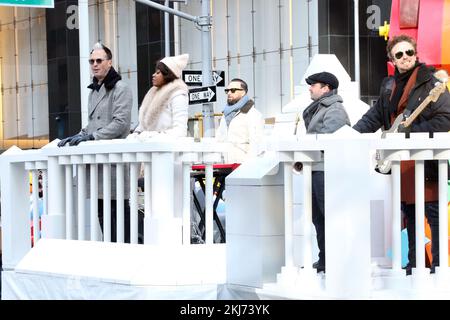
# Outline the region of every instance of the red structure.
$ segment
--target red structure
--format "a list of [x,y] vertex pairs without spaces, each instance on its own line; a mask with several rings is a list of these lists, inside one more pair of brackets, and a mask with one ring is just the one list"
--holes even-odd
[[[391,14],[390,19],[389,37],[400,34],[407,34],[413,37],[417,40],[417,48],[419,59],[429,65],[432,65],[439,69],[446,69],[450,74],[450,0],[392,0]],[[388,68],[388,73],[392,74],[394,70],[392,63]]]

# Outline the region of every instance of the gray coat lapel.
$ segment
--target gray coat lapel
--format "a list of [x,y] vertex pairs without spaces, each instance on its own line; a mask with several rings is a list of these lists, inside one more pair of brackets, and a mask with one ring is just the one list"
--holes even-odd
[[98,94],[95,94],[95,90],[92,90],[91,94],[92,96],[93,102],[92,100],[91,108],[89,111],[89,116],[91,116],[100,102],[106,95],[106,90],[104,85],[103,84],[98,92]]

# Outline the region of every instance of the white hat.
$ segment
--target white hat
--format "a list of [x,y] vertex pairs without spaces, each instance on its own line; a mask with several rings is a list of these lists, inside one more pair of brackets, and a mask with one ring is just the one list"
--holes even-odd
[[181,78],[182,72],[182,71],[186,66],[189,58],[189,54],[182,54],[182,55],[166,57],[161,60],[160,62],[164,63],[177,77],[177,78]]

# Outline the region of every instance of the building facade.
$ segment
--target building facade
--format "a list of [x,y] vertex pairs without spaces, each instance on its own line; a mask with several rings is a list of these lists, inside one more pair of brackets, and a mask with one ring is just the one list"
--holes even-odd
[[[284,105],[291,101],[309,63],[315,53],[335,53],[354,81],[354,0],[209,0],[213,24],[211,29],[213,69],[225,71],[225,83],[236,76],[248,82],[250,95],[265,117],[272,117],[281,112]],[[87,53],[79,54],[78,2],[74,0],[55,0],[55,7],[51,9],[12,7],[0,7],[0,80],[1,86],[0,109],[0,149],[5,150],[14,145],[23,149],[39,148],[54,139],[77,133],[83,124],[83,111],[81,107],[80,67],[87,67]],[[138,107],[149,88],[156,61],[165,56],[164,14],[144,4],[128,0],[89,0],[89,47],[99,40],[113,51],[113,65],[132,88],[134,99],[132,126],[137,124]],[[381,80],[386,74],[385,40],[378,35],[377,28],[389,19],[391,1],[360,0],[359,8],[361,98],[370,104],[376,98]],[[188,69],[201,70],[201,33],[193,22],[171,16],[169,20],[171,54],[190,53]],[[170,1],[170,6],[194,16],[201,16],[201,0]],[[221,112],[227,97],[219,86],[217,93],[217,101],[214,105],[215,112]],[[201,105],[190,106],[190,115],[201,112]]]

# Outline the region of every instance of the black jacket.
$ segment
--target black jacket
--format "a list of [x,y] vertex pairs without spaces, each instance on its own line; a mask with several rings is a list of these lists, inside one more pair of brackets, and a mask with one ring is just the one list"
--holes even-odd
[[[431,102],[411,125],[411,132],[445,132],[450,131],[450,95],[447,89],[439,98],[436,102]],[[362,133],[374,132],[381,128],[387,131],[390,127],[389,100],[394,83],[394,77],[391,76],[384,79],[381,86],[380,95],[375,105],[367,111],[365,115],[352,127]],[[409,95],[406,109],[412,111],[427,97],[430,91],[434,88],[434,84],[438,81],[433,75],[435,69],[420,64],[417,76],[416,83],[413,87]]]
[[[380,95],[375,105],[369,109],[357,123],[352,127],[356,130],[362,133],[376,132],[380,127],[387,131],[391,127],[389,109],[390,104],[389,101],[395,81],[393,76],[384,79],[381,86]],[[436,102],[431,102],[414,121],[411,126],[411,132],[446,132],[450,131],[450,95],[447,89],[439,98]],[[428,67],[423,64],[417,67],[419,68],[417,75],[416,82],[411,91],[407,101],[406,110],[413,112],[418,106],[428,95],[438,80],[433,76],[434,68]],[[437,180],[437,161],[427,161],[426,168],[426,176],[428,180]]]

